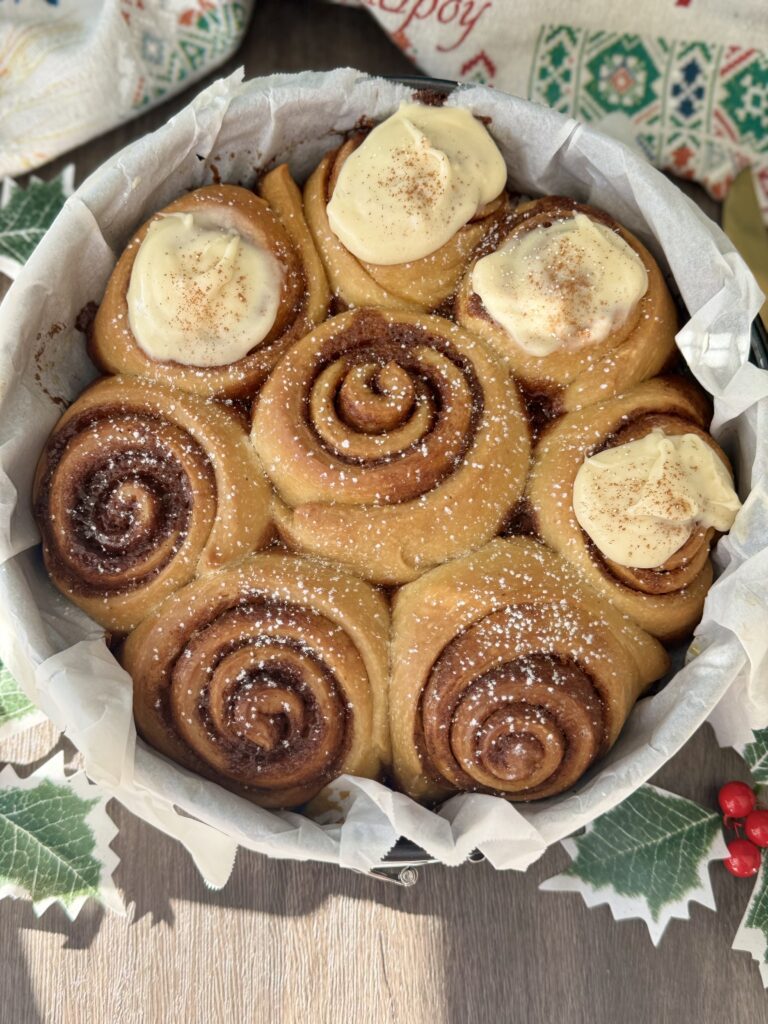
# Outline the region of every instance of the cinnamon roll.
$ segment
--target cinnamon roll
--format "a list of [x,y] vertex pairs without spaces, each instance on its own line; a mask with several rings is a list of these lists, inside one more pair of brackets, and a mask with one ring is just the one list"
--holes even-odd
[[597,595],[568,563],[530,538],[495,539],[479,551],[435,569],[401,589],[394,602],[390,707],[394,774],[399,785],[414,799],[434,803],[462,790],[492,793],[513,801],[529,801],[557,794],[570,787],[612,746],[640,693],[667,670],[668,659],[661,645]]
[[61,591],[109,631],[126,633],[145,617],[161,600],[201,572],[220,567],[264,545],[271,535],[270,490],[239,416],[225,407],[138,378],[117,376],[96,381],[64,414],[52,432],[38,464],[34,486],[34,511],[42,537],[44,560],[51,579]]
[[503,356],[531,399],[555,415],[602,401],[662,371],[674,356],[677,319],[674,303],[655,259],[635,236],[602,211],[563,197],[549,196],[520,205],[480,247],[460,286],[456,300],[456,318],[463,326],[483,337]]
[[510,208],[504,160],[483,124],[464,109],[403,104],[397,113],[372,129],[353,134],[337,149],[327,154],[308,180],[304,194],[307,220],[324,263],[331,289],[342,307],[373,306],[422,312],[438,309],[453,295],[474,249]]
[[450,322],[434,316],[357,309],[337,316],[291,347],[266,382],[254,406],[252,440],[277,493],[273,512],[279,532],[290,546],[344,563],[373,581],[393,584],[413,579],[428,568],[482,545],[494,535],[524,487],[529,461],[529,437],[519,397],[503,366],[484,344]]
[[202,577],[172,596],[129,636],[120,658],[134,681],[134,712],[138,730],[148,743],[184,767],[215,781],[265,807],[295,807],[305,803],[342,772],[374,778],[390,756],[387,714],[387,666],[388,614],[386,602],[374,588],[336,568],[280,553],[266,553],[248,558],[236,566]]
[[546,428],[535,452],[527,493],[534,529],[543,540],[572,563],[597,590],[649,632],[667,642],[683,638],[699,620],[712,577],[709,550],[717,531],[728,530],[739,506],[726,456],[708,433],[709,403],[696,386],[676,378],[655,378],[614,399],[563,417]]
[[141,226],[121,256],[109,280],[93,326],[89,344],[91,359],[106,373],[138,374],[204,396],[249,397],[287,347],[324,318],[330,300],[325,274],[305,222],[299,191],[284,164],[262,178],[259,197],[245,188],[224,184],[207,186],[183,195]]

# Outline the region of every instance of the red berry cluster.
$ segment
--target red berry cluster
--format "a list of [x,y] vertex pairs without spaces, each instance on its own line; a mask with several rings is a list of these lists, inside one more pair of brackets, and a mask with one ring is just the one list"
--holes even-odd
[[756,809],[756,797],[752,788],[744,782],[734,781],[726,783],[719,791],[718,801],[724,816],[724,826],[734,831],[737,837],[728,842],[729,857],[724,860],[724,865],[731,874],[738,877],[750,877],[756,875],[760,869],[761,859],[760,848],[768,848],[768,810]]

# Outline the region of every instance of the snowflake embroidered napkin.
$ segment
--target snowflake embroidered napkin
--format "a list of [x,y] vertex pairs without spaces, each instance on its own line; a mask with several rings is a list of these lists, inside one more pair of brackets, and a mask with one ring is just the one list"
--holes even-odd
[[0,176],[21,174],[139,114],[197,80],[228,59],[240,44],[254,0],[0,0]]
[[737,172],[750,163],[761,208],[768,221],[768,1],[759,0],[647,0],[633,4],[596,0],[355,0],[335,0],[339,3],[366,8],[404,51],[424,70],[434,76],[491,84],[507,92],[539,101],[639,146],[654,164],[702,183],[715,198],[723,198]]

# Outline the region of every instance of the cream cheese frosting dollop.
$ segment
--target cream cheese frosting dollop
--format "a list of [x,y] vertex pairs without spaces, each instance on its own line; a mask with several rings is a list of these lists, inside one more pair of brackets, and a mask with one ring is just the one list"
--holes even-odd
[[472,288],[479,296],[486,310],[520,348],[537,357],[543,357],[559,349],[573,349],[602,342],[625,322],[647,290],[648,276],[642,260],[619,234],[581,212],[571,217],[513,235],[496,251],[478,260],[472,272]]
[[573,492],[573,507],[577,520],[604,556],[623,566],[642,569],[660,567],[684,544],[696,526],[711,527],[723,532],[730,528],[740,505],[727,469],[715,451],[698,434],[667,435],[658,428],[642,438],[604,450],[586,459],[576,475]]
[[140,348],[153,359],[203,367],[227,365],[244,357],[267,336],[277,317],[282,283],[282,269],[272,254],[236,233],[214,227],[192,213],[166,214],[153,221],[140,245],[133,266],[127,294],[129,325]]
[[507,176],[504,160],[485,126],[465,108],[402,103],[398,111],[374,128],[344,162],[326,210],[331,229],[349,251],[359,259],[379,265],[395,265],[425,257],[439,249],[487,203],[496,198],[505,187]]

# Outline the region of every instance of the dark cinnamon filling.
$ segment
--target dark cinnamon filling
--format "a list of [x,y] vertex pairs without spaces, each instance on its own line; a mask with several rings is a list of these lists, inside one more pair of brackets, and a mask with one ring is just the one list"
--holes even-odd
[[509,513],[498,532],[501,537],[518,536],[538,537],[538,527],[536,514],[530,501],[527,497],[521,497]]
[[68,538],[86,567],[93,568],[97,565],[107,574],[122,571],[127,557],[136,564],[156,545],[158,538],[186,532],[193,500],[188,479],[179,465],[161,452],[133,451],[122,452],[119,461],[112,459],[107,467],[100,466],[83,480],[71,518]]
[[[175,556],[188,531],[193,512],[195,491],[202,477],[212,486],[213,472],[205,452],[190,435],[184,435],[184,463],[179,462],[176,453],[165,450],[154,432],[164,421],[145,412],[127,409],[95,408],[75,418],[50,439],[46,454],[46,467],[34,508],[50,570],[70,591],[83,594],[124,593],[142,585],[162,571]],[[83,455],[67,451],[71,443],[96,424],[114,424],[114,436],[106,438],[103,445]],[[56,484],[66,497],[66,513],[54,521],[50,509],[51,488]],[[146,571],[129,572],[147,562]],[[195,480],[188,478],[192,466]]]
[[[326,340],[313,371],[313,379],[306,383],[304,395],[304,415],[317,444],[334,458],[351,466],[373,467],[404,459],[422,446],[427,437],[439,437],[452,396],[449,382],[442,380],[438,371],[421,363],[415,349],[427,347],[438,351],[459,370],[471,395],[470,428],[460,437],[445,438],[445,445],[450,446],[452,466],[459,465],[473,444],[484,412],[483,389],[470,362],[443,338],[412,325],[390,321],[374,311],[361,311],[343,332]],[[330,446],[312,421],[310,403],[313,384],[322,371],[341,358],[349,369],[373,363],[380,369],[370,377],[369,387],[372,395],[392,399],[389,412],[375,414],[366,422],[354,417],[344,399],[345,377],[337,389],[334,405],[340,421],[367,434],[384,434],[406,423],[413,409],[417,391],[428,400],[431,412],[429,430],[398,451],[379,458],[360,458]],[[385,375],[401,377],[401,390],[408,388],[415,399],[406,402],[391,415],[397,400],[393,395],[394,388],[381,386]],[[430,486],[436,486],[451,473],[451,467],[430,481]]]
[[[509,649],[509,659],[484,672],[482,648],[475,640],[482,633],[493,636],[504,613],[496,611],[456,636],[437,659],[421,695],[413,737],[426,775],[438,784],[464,791],[495,793],[522,801],[558,792],[570,785],[603,750],[607,741],[606,714],[599,688],[592,676],[576,661],[546,651],[515,656],[515,637],[498,640]],[[511,610],[513,614],[525,614],[523,608]]]
[[[309,786],[316,790],[336,775],[351,742],[352,720],[340,682],[323,660],[322,654],[294,637],[262,628],[263,622],[285,623],[287,631],[295,631],[309,612],[296,605],[263,597],[221,609],[213,620],[191,633],[168,670],[169,686],[160,693],[158,711],[170,732],[186,744],[206,773],[223,776],[243,786],[268,789]],[[230,678],[227,665],[238,657],[244,666]],[[216,755],[213,761],[206,756],[206,747],[212,746]]]
[[[293,768],[310,760],[323,740],[328,717],[292,665],[272,662],[267,670],[243,673],[227,699],[224,712],[229,728],[227,733],[219,734],[219,743],[226,748],[230,772],[237,775],[250,772],[256,765],[277,767],[289,761]],[[216,730],[210,711],[210,689],[202,686],[198,708],[201,722],[212,735]],[[260,708],[253,695],[272,689],[277,703],[284,705],[283,709]],[[328,682],[328,700],[339,707],[339,714],[346,715],[337,691],[336,680],[323,665]],[[332,758],[326,762],[316,778],[320,779],[333,776],[335,766],[344,752],[338,747]],[[295,717],[290,713],[296,704],[300,704],[301,714]],[[259,637],[246,641],[250,646],[258,647]],[[299,650],[301,645],[284,642],[284,646]]]
[[562,397],[563,387],[543,380],[534,382],[526,382],[518,381],[518,386],[522,396],[527,416],[532,442],[536,443],[549,423],[562,414]]

